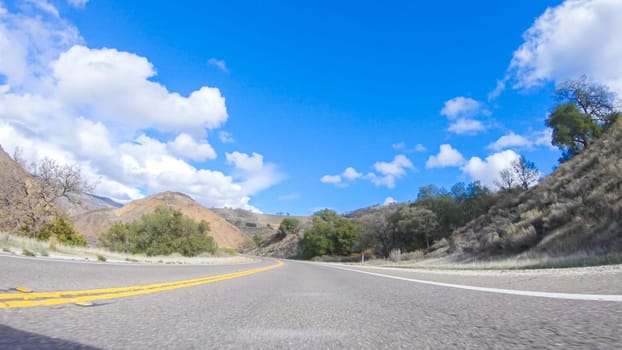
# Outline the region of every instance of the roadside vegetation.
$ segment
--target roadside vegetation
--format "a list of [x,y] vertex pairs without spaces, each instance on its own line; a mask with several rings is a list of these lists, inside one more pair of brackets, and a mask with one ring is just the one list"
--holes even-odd
[[243,263],[252,261],[252,259],[238,254],[230,250],[219,250],[214,254],[201,255],[194,257],[185,257],[178,253],[167,255],[148,256],[144,254],[131,254],[113,251],[99,247],[86,247],[66,245],[53,241],[55,240],[44,241],[4,232],[0,232],[0,254],[17,255],[52,258],[56,259],[114,263],[148,263],[171,264],[224,264]]
[[[476,182],[468,184],[458,183],[449,190],[432,185],[421,187],[416,201],[361,209],[341,216],[326,210],[313,215],[313,224],[304,234],[298,245],[300,258],[330,261],[360,261],[360,254],[394,263],[417,265],[433,261],[454,265],[492,266],[559,267],[622,263],[622,239],[620,221],[622,214],[622,125],[617,97],[604,86],[590,83],[585,76],[560,85],[556,91],[557,104],[544,123],[552,129],[552,143],[562,151],[559,166],[553,174],[543,180],[534,163],[522,156],[501,172],[494,191]],[[348,227],[345,235],[341,227]]]
[[174,253],[178,253],[184,256],[190,257],[205,253],[213,254],[217,252],[218,246],[209,234],[209,224],[204,221],[197,223],[177,210],[169,207],[159,207],[151,214],[145,214],[135,221],[130,223],[116,223],[104,234],[100,238],[101,245],[114,251],[135,254],[144,254],[148,256],[161,255],[168,255]]
[[74,202],[75,195],[89,190],[91,186],[84,180],[78,167],[70,165],[64,165],[46,157],[39,161],[28,164],[21,156],[20,150],[16,149],[12,160],[9,156],[3,158],[1,164],[3,168],[0,174],[0,230],[23,236],[40,240],[53,240],[67,245],[84,246],[88,243],[84,236],[75,231],[58,201],[62,199]]

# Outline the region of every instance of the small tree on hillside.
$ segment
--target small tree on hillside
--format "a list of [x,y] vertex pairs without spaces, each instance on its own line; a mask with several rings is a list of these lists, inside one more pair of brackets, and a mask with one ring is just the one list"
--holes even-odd
[[287,217],[289,218],[284,218],[279,226],[277,233],[281,236],[283,237],[290,233],[296,233],[299,227],[299,220],[298,220],[294,218]]
[[499,179],[495,181],[495,185],[497,185],[501,191],[510,192],[517,190],[521,190],[525,191],[535,184],[540,177],[540,173],[533,162],[529,161],[523,155],[511,163],[510,167],[500,170]]
[[617,97],[606,86],[589,82],[585,75],[580,78],[567,81],[559,85],[555,93],[560,103],[548,117],[546,123],[553,131],[552,144],[560,148],[564,152],[561,161],[569,159],[586,148],[620,117],[620,112],[617,106]]
[[14,160],[23,168],[3,171],[0,180],[0,199],[4,205],[0,210],[4,219],[2,223],[5,229],[24,233],[34,238],[44,224],[53,222],[54,218],[64,215],[59,205],[58,200],[63,197],[70,201],[76,201],[71,195],[76,195],[89,190],[91,186],[83,179],[80,169],[74,165],[63,165],[49,158],[44,158],[39,161],[28,164],[21,156],[21,152],[18,148],[14,154]]

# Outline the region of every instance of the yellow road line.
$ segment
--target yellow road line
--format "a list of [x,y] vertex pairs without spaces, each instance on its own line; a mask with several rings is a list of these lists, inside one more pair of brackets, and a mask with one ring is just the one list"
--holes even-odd
[[[164,283],[114,288],[68,291],[35,293],[31,293],[27,295],[9,294],[0,294],[1,299],[8,300],[0,303],[0,309],[5,308],[19,308],[41,306],[48,306],[72,303],[79,303],[147,294],[216,282],[254,274],[276,268],[285,264],[278,260],[277,264],[233,273],[202,278]],[[71,297],[62,297],[64,296],[73,296]]]

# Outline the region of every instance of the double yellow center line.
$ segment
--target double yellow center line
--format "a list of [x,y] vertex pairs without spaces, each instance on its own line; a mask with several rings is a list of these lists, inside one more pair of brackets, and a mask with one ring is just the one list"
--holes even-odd
[[284,265],[283,261],[279,261],[275,264],[258,268],[220,275],[172,282],[123,287],[82,290],[27,293],[23,294],[11,293],[0,294],[0,309],[13,308],[21,308],[41,306],[49,306],[76,303],[79,305],[87,305],[94,301],[147,294],[211,283],[245,276],[277,268]]

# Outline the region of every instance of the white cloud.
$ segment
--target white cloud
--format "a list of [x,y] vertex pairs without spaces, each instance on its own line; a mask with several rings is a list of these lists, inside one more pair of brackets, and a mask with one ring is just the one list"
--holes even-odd
[[387,197],[384,201],[383,205],[387,206],[388,205],[393,204],[398,202],[393,198],[391,197]]
[[226,73],[229,73],[226,63],[224,60],[214,58],[210,58],[208,61],[208,64],[212,65],[218,68],[222,71]]
[[449,118],[452,119],[460,117],[471,117],[479,113],[482,108],[481,104],[477,101],[471,98],[459,96],[449,100],[444,103],[444,107],[441,109],[440,114]]
[[504,90],[506,86],[507,81],[507,77],[505,77],[505,78],[501,80],[497,80],[496,86],[495,87],[487,96],[489,101],[496,99]]
[[56,7],[45,0],[28,0],[26,2],[31,4],[50,15],[54,16],[55,17],[59,19],[60,15]]
[[461,135],[465,134],[470,135],[474,135],[481,131],[485,130],[485,128],[481,122],[477,120],[469,119],[458,119],[450,124],[448,131],[457,134]]
[[235,141],[231,133],[224,131],[219,131],[218,135],[221,142],[224,143],[234,143]]
[[353,181],[357,179],[363,179],[368,180],[377,186],[385,186],[389,188],[394,188],[396,179],[398,179],[406,175],[406,170],[417,170],[406,156],[397,154],[391,162],[375,162],[374,167],[378,174],[371,172],[365,175],[357,171],[352,167],[347,168],[339,175],[326,175],[321,178],[321,183],[326,183],[333,184],[339,187],[346,187],[350,185],[343,181]]
[[257,153],[253,153],[250,157],[248,154],[237,152],[231,153],[226,153],[226,158],[228,163],[233,164],[237,168],[242,170],[251,172],[260,170],[263,166],[263,156]]
[[534,133],[534,144],[540,146],[545,146],[549,148],[550,149],[557,149],[556,147],[552,145],[552,139],[553,129],[551,128],[547,128],[545,129]]
[[486,148],[498,151],[508,148],[515,147],[531,147],[532,143],[530,140],[523,136],[513,133],[515,132],[511,132],[506,135],[502,136],[493,143],[492,143]]
[[347,167],[342,174],[342,176],[346,179],[350,180],[354,180],[359,178],[362,177],[362,174],[358,172],[352,167]]
[[417,144],[414,148],[411,149],[407,148],[407,146],[405,142],[398,142],[400,143],[392,144],[392,148],[400,151],[403,153],[426,152],[426,147],[421,144]]
[[[224,99],[217,88],[201,87],[185,97],[155,81],[155,69],[146,58],[127,52],[110,49],[91,49],[84,46],[76,28],[57,18],[44,1],[33,1],[27,10],[10,14],[4,7],[0,19],[0,74],[7,81],[0,88],[0,144],[8,151],[21,147],[27,160],[33,161],[47,156],[64,163],[77,163],[87,178],[96,183],[95,193],[121,201],[136,199],[149,194],[168,190],[185,192],[206,206],[258,209],[249,204],[252,196],[280,181],[283,177],[273,164],[265,162],[262,155],[255,153],[249,156],[235,151],[228,158],[236,166],[231,175],[218,171],[193,166],[184,159],[200,160],[216,158],[215,150],[204,140],[205,129],[214,130],[227,121],[227,114]],[[148,129],[157,129],[173,137],[168,142],[149,135]]]
[[153,66],[146,58],[113,49],[92,49],[82,46],[74,46],[67,51],[61,54],[58,60],[51,63],[53,70],[53,77],[56,81],[55,94],[77,112],[86,108],[93,111],[91,117],[103,121],[114,123],[121,123],[126,127],[140,129],[152,127],[162,131],[184,131],[192,134],[203,135],[204,128],[214,129],[222,125],[228,118],[224,99],[217,88],[203,87],[191,93],[188,97],[184,97],[175,92],[169,92],[163,85],[149,80],[156,75]]
[[458,166],[464,163],[464,159],[461,153],[455,149],[449,144],[444,144],[440,146],[439,152],[437,155],[433,155],[429,157],[426,163],[426,168],[437,168]]
[[517,153],[511,150],[506,150],[501,152],[490,155],[484,160],[478,157],[473,157],[465,164],[461,168],[462,172],[470,177],[474,181],[479,181],[483,184],[490,187],[495,186],[495,181],[498,180],[500,171],[509,167],[510,167],[512,162],[520,157]]
[[169,149],[176,155],[198,161],[203,161],[206,159],[215,159],[217,156],[213,148],[207,142],[197,142],[192,136],[182,133],[177,136],[173,142],[169,142],[168,145]]
[[567,0],[558,6],[547,9],[523,35],[524,42],[514,53],[508,72],[513,79],[515,88],[528,88],[548,81],[561,82],[584,74],[598,82],[607,85],[620,96],[622,96],[622,43],[620,37],[622,30],[622,2],[618,0]]
[[323,183],[330,184],[340,184],[342,181],[342,179],[340,175],[325,175],[319,180]]
[[78,8],[84,8],[89,0],[68,0],[67,2],[72,6]]
[[387,176],[401,177],[406,174],[406,169],[415,169],[412,163],[405,155],[396,155],[393,161],[389,162],[376,162],[374,165],[375,170],[381,174]]

